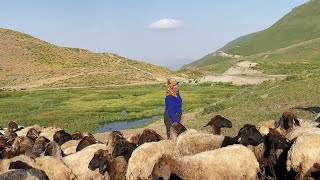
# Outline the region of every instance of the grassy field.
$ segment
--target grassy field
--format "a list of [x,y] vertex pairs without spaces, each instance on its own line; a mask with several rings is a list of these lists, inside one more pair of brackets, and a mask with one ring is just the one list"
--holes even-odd
[[214,103],[206,106],[202,112],[197,114],[192,120],[184,122],[187,126],[198,129],[202,129],[202,126],[213,116],[217,114],[222,114],[233,122],[233,128],[224,130],[224,134],[235,134],[245,123],[256,124],[262,121],[278,120],[284,111],[290,111],[295,113],[299,118],[314,119],[317,114],[299,109],[299,107],[320,107],[320,73],[318,68],[318,72],[307,72],[289,76],[284,80],[268,81],[256,86],[248,86],[237,94],[229,98],[224,99],[218,103]]
[[[99,125],[104,123],[114,121],[133,120],[158,115],[162,115],[164,110],[164,95],[165,87],[162,83],[157,85],[135,86],[102,88],[80,89],[52,90],[25,91],[7,92],[0,92],[0,126],[5,127],[9,120],[13,120],[24,126],[37,124],[47,126],[55,126],[63,128],[72,133],[77,130],[94,132]],[[186,113],[213,103],[240,91],[241,87],[226,85],[219,85],[211,86],[210,84],[196,85],[191,85],[183,84],[181,87],[181,95],[184,102],[183,109]],[[123,109],[129,114],[122,114]]]

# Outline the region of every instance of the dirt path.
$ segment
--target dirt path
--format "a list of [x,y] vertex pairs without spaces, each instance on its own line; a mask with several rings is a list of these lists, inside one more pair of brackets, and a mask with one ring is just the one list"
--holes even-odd
[[258,64],[253,62],[247,61],[243,61],[234,65],[221,75],[209,75],[202,78],[198,80],[199,83],[210,82],[214,82],[231,83],[236,85],[255,84],[259,84],[265,81],[274,79],[279,78],[283,78],[286,76],[276,75],[266,75],[259,71],[254,69],[254,67]]

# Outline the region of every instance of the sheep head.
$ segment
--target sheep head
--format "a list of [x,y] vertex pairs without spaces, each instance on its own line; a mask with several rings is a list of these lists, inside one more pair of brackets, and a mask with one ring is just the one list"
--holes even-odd
[[81,150],[90,145],[98,143],[98,142],[94,137],[93,135],[89,136],[86,136],[82,138],[82,139],[77,146],[76,149],[77,152]]
[[54,141],[52,141],[48,143],[45,148],[45,152],[44,155],[47,156],[62,157],[63,157],[64,154],[62,150],[61,149],[60,145],[56,142]]
[[257,130],[256,126],[248,124],[246,124],[240,129],[237,136],[236,137],[237,143],[245,145],[245,146],[250,145],[256,146],[263,142],[263,138],[259,131]]
[[18,129],[18,126],[16,122],[12,121],[8,122],[8,130],[9,132],[13,132],[14,129]]
[[120,139],[124,138],[122,133],[119,131],[113,131],[109,134],[109,138],[106,139],[106,143],[107,145],[111,144],[113,146],[115,145],[115,141],[116,142]]
[[269,132],[266,137],[266,151],[264,156],[267,157],[274,154],[276,149],[286,149],[290,148],[292,143],[287,139],[284,137],[277,131],[273,129],[269,129]]
[[170,138],[174,138],[173,139],[177,137],[182,133],[188,129],[180,123],[173,123],[170,128],[170,134],[171,132]]
[[232,126],[232,125],[231,121],[224,117],[220,115],[216,115],[207,123],[208,124],[203,127],[205,127],[211,125],[209,126],[214,126],[218,128],[224,128],[222,127],[231,128]]
[[157,132],[151,129],[144,129],[144,130],[140,137],[138,142],[138,146],[139,146],[145,143],[150,142],[157,142],[163,139]]
[[58,143],[60,145],[61,145],[66,142],[70,140],[72,140],[72,139],[71,135],[63,130],[58,130],[60,131],[56,131],[53,136],[54,141]]
[[34,140],[36,140],[40,135],[39,134],[41,133],[34,128],[30,128],[28,131],[26,136]]
[[96,151],[93,157],[89,163],[88,168],[93,171],[99,168],[99,173],[103,175],[107,170],[108,165],[110,161],[112,158],[110,154],[109,155],[108,150],[104,150],[100,149]]
[[293,125],[300,126],[300,122],[296,116],[291,112],[284,112],[281,117],[279,121],[279,123],[278,127],[282,128],[286,130],[293,130],[291,129],[295,126]]

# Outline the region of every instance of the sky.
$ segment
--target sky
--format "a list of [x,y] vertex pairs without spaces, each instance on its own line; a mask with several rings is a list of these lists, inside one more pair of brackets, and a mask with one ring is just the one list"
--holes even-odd
[[133,59],[167,67],[174,70],[185,64],[189,63],[217,50],[229,42],[241,36],[268,28],[295,7],[307,2],[307,0],[183,0],[58,0],[46,1],[42,0],[0,0],[1,4],[0,11],[0,28],[5,28],[26,33],[43,40],[61,46],[87,49],[96,52],[109,52]]

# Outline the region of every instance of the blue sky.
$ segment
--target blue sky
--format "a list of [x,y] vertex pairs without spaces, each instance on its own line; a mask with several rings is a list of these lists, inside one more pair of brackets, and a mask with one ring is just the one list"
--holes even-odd
[[230,41],[240,36],[265,29],[269,27],[295,7],[304,3],[309,0],[200,0],[93,0],[56,0],[52,1],[32,0],[1,0],[0,15],[0,27],[14,30],[26,33],[56,45],[88,49],[94,52],[112,52],[133,59],[150,62],[154,64],[175,68],[198,59],[218,49]]

